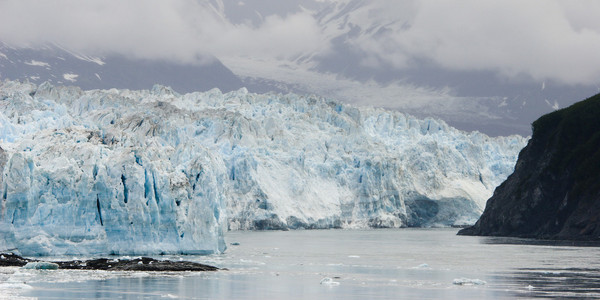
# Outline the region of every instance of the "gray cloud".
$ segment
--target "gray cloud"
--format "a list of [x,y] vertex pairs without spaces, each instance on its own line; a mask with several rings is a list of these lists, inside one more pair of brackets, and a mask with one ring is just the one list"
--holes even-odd
[[[260,1],[256,0],[236,1],[204,0],[200,1],[178,0],[85,0],[2,0],[0,4],[0,40],[17,45],[37,45],[52,41],[68,48],[92,54],[118,53],[140,58],[175,60],[188,63],[200,61],[209,54],[219,57],[242,57],[289,61],[301,55],[321,55],[330,51],[330,39],[352,30],[343,22],[350,22],[360,26],[365,34],[350,36],[345,45],[361,50],[365,54],[361,64],[373,67],[391,66],[397,69],[411,69],[418,60],[432,62],[446,69],[466,71],[491,70],[510,78],[519,78],[525,75],[537,80],[553,79],[566,84],[597,84],[600,77],[600,21],[596,14],[600,11],[600,0],[462,0],[458,2],[449,0],[371,1],[360,2],[345,0]],[[337,23],[329,23],[319,9],[345,6],[353,8]],[[246,15],[254,18],[243,21]]]
[[[408,68],[412,60],[419,59],[430,60],[446,68],[456,70],[494,70],[508,77],[528,75],[537,80],[553,79],[566,84],[597,84],[600,74],[600,21],[595,13],[600,11],[600,1],[579,1],[535,0],[529,1],[507,0],[502,1],[482,0],[464,0],[459,2],[445,0],[427,1],[418,1],[411,19],[389,19],[396,24],[391,26],[391,30],[377,36],[364,36],[355,40],[355,44],[368,54],[364,63],[373,65],[379,63],[391,64],[399,68]],[[393,3],[387,3],[388,9],[394,10]]]
[[320,35],[320,30],[315,20],[307,13],[301,11],[294,14],[282,16],[267,16],[260,25],[232,24],[226,20],[220,5],[211,5],[209,1],[161,0],[138,0],[120,1],[88,0],[84,1],[70,0],[37,1],[32,0],[0,0],[0,40],[18,46],[34,46],[50,42],[59,44],[67,48],[92,54],[119,53],[139,58],[175,60],[188,63],[200,60],[208,54],[217,55],[246,55],[259,58],[265,56],[285,59],[304,52],[327,48],[327,43]]

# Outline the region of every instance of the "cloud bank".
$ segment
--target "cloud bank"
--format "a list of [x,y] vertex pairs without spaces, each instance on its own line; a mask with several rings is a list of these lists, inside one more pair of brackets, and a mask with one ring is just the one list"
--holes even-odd
[[[122,54],[138,58],[175,60],[184,63],[197,62],[209,56],[291,61],[300,56],[322,55],[331,51],[330,43],[335,34],[350,28],[328,23],[322,12],[314,9],[349,8],[340,19],[357,25],[365,31],[380,27],[376,34],[351,35],[345,45],[361,50],[364,55],[361,64],[372,67],[390,66],[397,69],[418,68],[422,62],[432,63],[447,69],[464,71],[491,70],[508,78],[521,78],[525,76],[539,81],[551,79],[567,85],[600,84],[600,19],[597,15],[600,10],[600,0],[460,0],[355,1],[345,0],[303,0],[294,4],[292,0],[276,6],[273,1],[234,1],[230,3],[218,0],[191,1],[187,0],[85,0],[0,0],[0,40],[18,46],[28,45],[32,46],[53,42],[68,48],[90,54]],[[226,8],[249,9],[248,15],[260,16],[257,22],[230,22]],[[297,3],[311,9],[303,9]]]
[[[600,10],[600,1],[587,0],[581,1],[536,0],[525,1],[511,0],[464,0],[460,1],[440,0],[430,1],[413,1],[413,10],[408,18],[387,20],[398,25],[380,35],[358,38],[353,43],[367,54],[364,63],[368,65],[378,64],[390,64],[398,68],[410,68],[412,62],[419,60],[431,61],[445,68],[456,70],[493,70],[510,78],[526,75],[536,80],[554,79],[565,84],[600,84],[600,19],[597,15]],[[389,11],[397,7],[392,3],[378,2],[378,7],[387,6]]]
[[24,0],[0,0],[0,40],[15,46],[36,46],[48,43],[56,43],[67,48],[89,54],[107,54],[116,53],[144,59],[164,59],[175,60],[185,63],[195,62],[209,55],[244,55],[259,58],[268,56],[286,59],[302,53],[327,48],[326,43],[320,35],[320,30],[314,18],[307,13],[300,12],[283,16],[267,16],[259,26],[243,24],[231,24],[225,17],[219,2],[175,0],[130,0],[126,1],[108,0],[50,0],[46,1]]

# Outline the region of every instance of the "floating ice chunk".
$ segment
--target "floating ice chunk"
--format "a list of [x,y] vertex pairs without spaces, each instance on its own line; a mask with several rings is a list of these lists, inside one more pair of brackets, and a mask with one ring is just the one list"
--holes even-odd
[[349,255],[348,258],[360,258],[360,256],[356,255]]
[[334,286],[336,286],[340,284],[339,282],[333,281],[333,279],[329,277],[324,277],[320,282],[321,285]]
[[54,270],[58,269],[59,265],[55,263],[49,262],[28,262],[27,264],[22,267],[25,269],[39,269],[50,270]]
[[414,269],[431,269],[431,267],[426,263],[422,263],[424,264],[421,264],[415,267],[412,268]]
[[170,294],[165,294],[167,295],[161,295],[162,298],[166,298],[175,299],[179,298],[178,296]]
[[487,282],[479,279],[474,279],[464,278],[464,277],[462,278],[454,279],[453,282],[454,285],[485,285],[486,283]]
[[529,286],[525,287],[529,290],[532,290],[536,288],[531,285],[527,285]]

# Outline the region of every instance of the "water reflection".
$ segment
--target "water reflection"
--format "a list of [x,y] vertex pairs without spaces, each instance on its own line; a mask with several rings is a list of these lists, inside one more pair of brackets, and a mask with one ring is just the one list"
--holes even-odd
[[[73,272],[59,271],[26,279],[35,289],[23,295],[51,299],[178,298],[185,299],[450,299],[513,299],[518,297],[533,298],[600,298],[600,249],[598,243],[549,241],[512,238],[456,236],[456,230],[447,229],[419,230],[320,231],[260,232],[232,232],[227,238],[240,243],[222,255],[197,259],[230,270],[196,275],[150,274],[137,278],[133,275],[121,276],[99,273],[92,277],[104,280],[82,279]],[[486,281],[485,285],[453,285],[455,278],[464,278]],[[333,277],[340,285],[327,287],[320,284],[323,277]],[[65,275],[72,279],[63,282]]]
[[555,240],[545,240],[524,238],[508,237],[480,237],[478,241],[482,244],[493,245],[501,244],[512,245],[520,245],[543,246],[560,246],[567,247],[565,246],[576,247],[600,247],[600,241],[577,241]]
[[[573,298],[600,298],[600,266],[596,260],[589,260],[599,252],[596,248],[600,246],[600,241],[578,241],[548,240],[508,237],[479,237],[478,241],[480,245],[504,246],[518,256],[513,263],[520,262],[520,266],[510,265],[509,271],[498,271],[492,279],[499,289],[506,289],[515,291],[515,297],[556,299]],[[530,261],[524,260],[528,256]],[[526,267],[532,265],[536,267]]]
[[504,274],[500,274],[495,277],[496,284],[516,291],[515,287],[521,287],[515,295],[516,297],[556,299],[575,298],[589,299],[594,298],[600,298],[600,269],[574,268],[565,269],[557,268],[521,268],[514,272]]

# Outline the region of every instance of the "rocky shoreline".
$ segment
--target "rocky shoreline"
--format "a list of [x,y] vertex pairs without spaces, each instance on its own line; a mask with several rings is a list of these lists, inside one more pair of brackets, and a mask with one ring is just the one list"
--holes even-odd
[[65,269],[88,270],[126,271],[192,271],[196,272],[201,271],[216,271],[220,268],[195,262],[183,261],[157,260],[149,257],[141,257],[130,259],[113,258],[115,259],[102,258],[87,260],[56,261],[46,262],[35,259],[25,258],[15,254],[9,253],[2,253],[0,256],[0,266],[16,266],[20,267],[35,266],[31,268],[50,269]]

